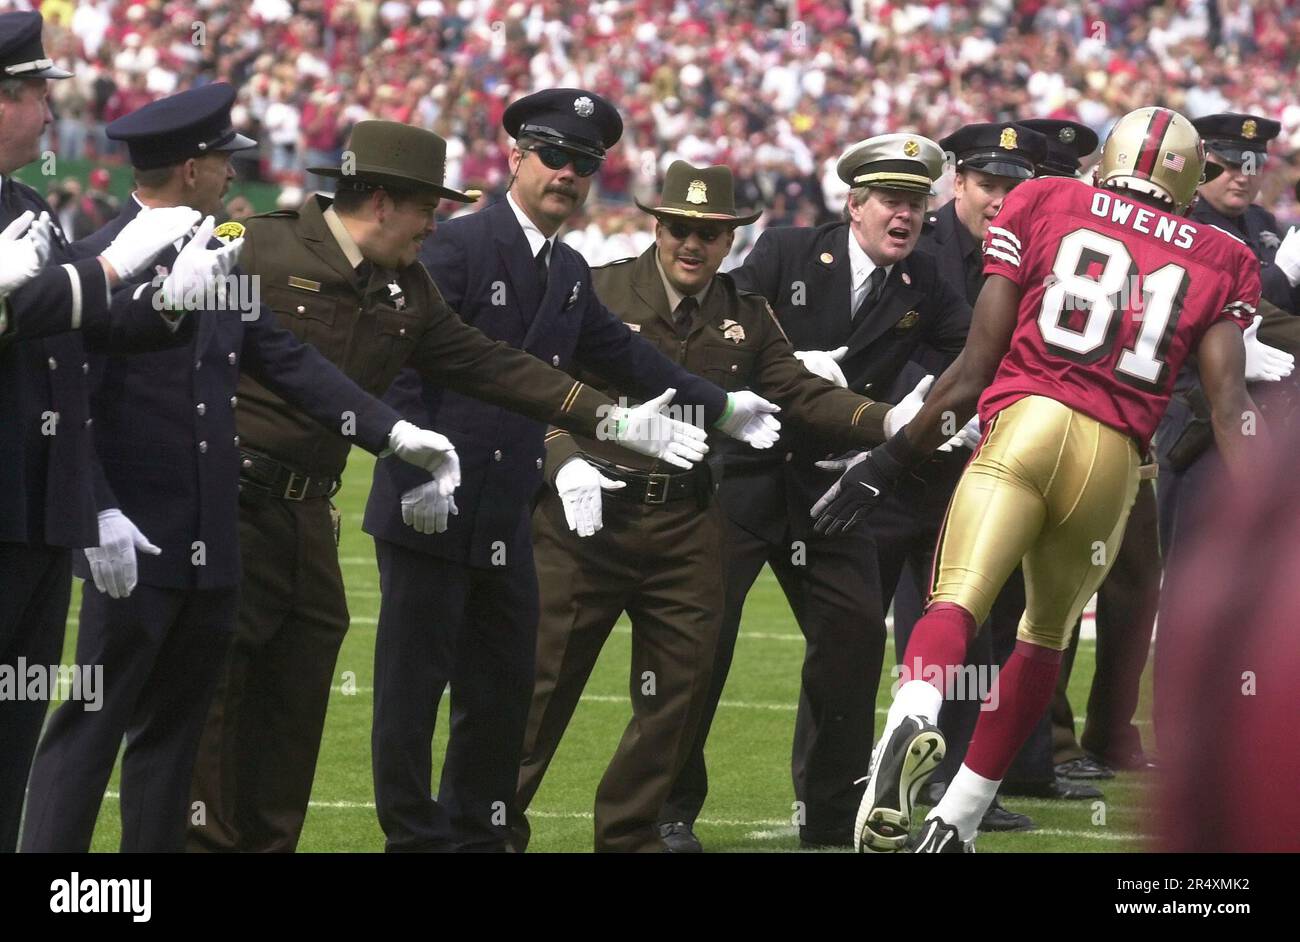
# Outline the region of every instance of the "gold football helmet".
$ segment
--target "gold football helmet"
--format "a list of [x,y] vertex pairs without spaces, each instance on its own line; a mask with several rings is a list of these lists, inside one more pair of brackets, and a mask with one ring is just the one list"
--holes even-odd
[[[1129,112],[1114,125],[1103,147],[1101,159],[1096,171],[1095,184],[1102,188],[1127,189],[1151,195],[1169,203],[1174,212],[1182,213],[1194,198],[1198,186],[1207,180],[1207,165],[1204,147],[1198,132],[1189,120],[1177,112],[1161,107],[1146,107]],[[1214,176],[1222,169],[1209,164]]]

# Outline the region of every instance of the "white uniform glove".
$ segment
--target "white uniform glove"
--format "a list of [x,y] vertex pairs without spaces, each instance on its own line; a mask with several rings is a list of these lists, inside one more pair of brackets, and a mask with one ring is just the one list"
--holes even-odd
[[748,390],[728,394],[728,410],[716,425],[721,432],[745,443],[756,449],[770,448],[779,440],[780,422],[772,416],[780,411],[780,407]]
[[689,469],[708,452],[707,433],[693,424],[676,420],[663,413],[662,409],[671,402],[676,390],[670,387],[658,396],[634,408],[615,407],[611,413],[613,428],[613,440],[636,452],[655,458],[684,469]]
[[21,287],[37,275],[47,262],[53,233],[53,224],[47,212],[43,212],[33,225],[34,213],[29,210],[20,215],[0,233],[0,296],[6,296]]
[[1274,262],[1283,272],[1293,288],[1300,284],[1300,228],[1292,227],[1281,243],[1275,255]]
[[565,462],[555,476],[555,488],[561,499],[567,524],[580,538],[589,536],[602,529],[602,490],[616,490],[625,487],[625,482],[611,480],[600,473],[596,467],[580,457],[574,455]]
[[1278,381],[1290,375],[1294,367],[1294,356],[1259,340],[1257,335],[1262,319],[1262,315],[1255,315],[1251,325],[1242,333],[1246,352],[1245,378],[1247,382],[1268,381]]
[[936,377],[931,374],[924,376],[910,392],[897,404],[888,411],[884,419],[884,430],[886,439],[890,438],[909,423],[921,409],[927,394]]
[[188,234],[201,217],[197,211],[185,206],[161,208],[144,208],[123,227],[111,244],[99,256],[108,262],[122,280],[129,280],[144,271],[160,252]]
[[978,445],[981,439],[981,429],[978,414],[975,414],[958,433],[938,447],[936,451],[945,452],[950,452],[962,447],[974,450]]
[[389,447],[398,457],[433,474],[433,484],[437,485],[442,496],[449,497],[460,483],[460,471],[458,455],[449,439],[438,433],[418,427],[404,420],[396,423],[389,433]]
[[99,546],[85,549],[95,588],[115,599],[127,598],[137,584],[138,572],[136,550],[158,556],[162,550],[151,543],[131,521],[117,509],[109,509],[98,513]]
[[808,371],[843,388],[847,388],[847,380],[838,364],[848,351],[848,346],[841,346],[833,350],[827,351],[814,350],[808,351],[795,351],[794,355],[800,360]]
[[213,216],[205,218],[192,238],[181,249],[169,273],[160,285],[161,306],[169,310],[183,309],[187,298],[206,298],[208,285],[214,283],[217,287],[218,307],[224,306],[226,279],[237,263],[243,241],[242,237],[214,249],[208,248],[215,225]]
[[450,515],[459,515],[452,493],[442,494],[440,481],[432,480],[406,492],[401,496],[402,518],[404,523],[422,534],[446,532]]

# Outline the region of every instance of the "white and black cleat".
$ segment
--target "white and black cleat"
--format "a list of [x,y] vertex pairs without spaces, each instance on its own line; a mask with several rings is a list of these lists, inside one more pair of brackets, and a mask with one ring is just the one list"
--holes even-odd
[[874,751],[866,788],[855,819],[854,838],[855,850],[860,853],[893,853],[903,850],[907,840],[914,805],[920,791],[945,756],[946,744],[941,731],[918,716],[907,716],[889,737],[881,741]]
[[975,853],[974,841],[962,841],[955,826],[947,824],[942,818],[936,816],[928,819],[924,822],[919,838],[911,852],[916,853]]

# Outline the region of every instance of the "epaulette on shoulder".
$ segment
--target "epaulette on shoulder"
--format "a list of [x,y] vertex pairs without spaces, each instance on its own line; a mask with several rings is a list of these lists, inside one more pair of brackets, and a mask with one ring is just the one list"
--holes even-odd
[[300,215],[297,209],[285,209],[283,210],[276,210],[264,213],[257,214],[250,218],[256,219],[267,218],[296,218]]
[[593,272],[600,270],[630,263],[636,260],[637,256],[632,256],[606,262],[600,265],[589,267]]

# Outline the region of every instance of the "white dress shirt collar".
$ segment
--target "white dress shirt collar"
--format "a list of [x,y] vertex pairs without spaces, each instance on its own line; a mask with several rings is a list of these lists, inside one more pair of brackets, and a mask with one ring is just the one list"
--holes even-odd
[[528,241],[531,253],[534,259],[544,243],[550,243],[546,261],[548,267],[553,256],[556,236],[546,237],[514,200],[512,194],[507,193],[506,200],[514,213]]

